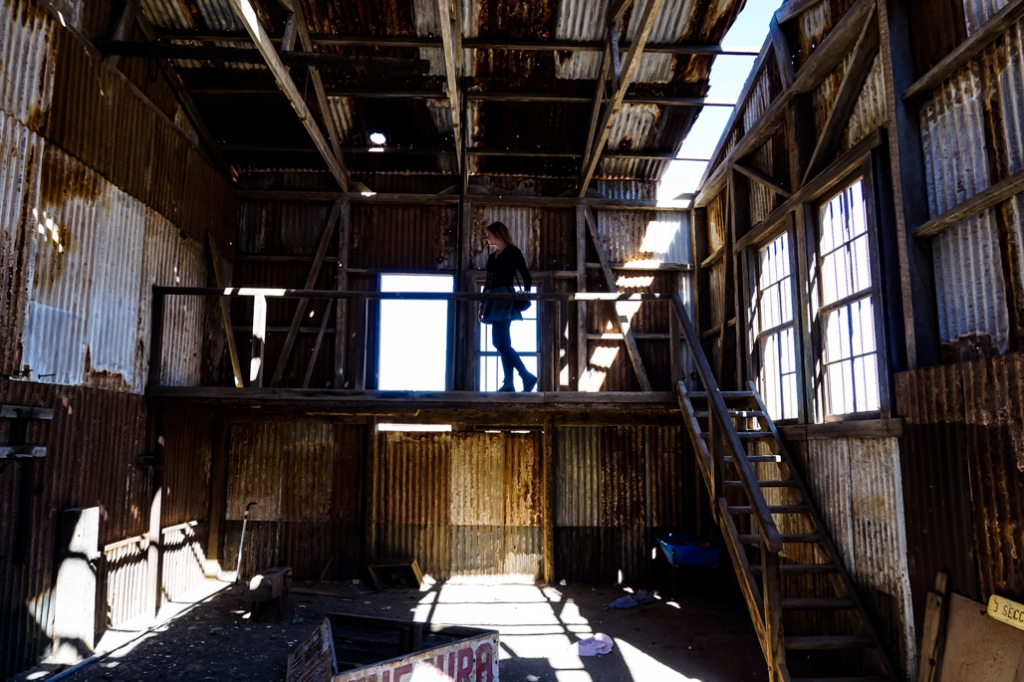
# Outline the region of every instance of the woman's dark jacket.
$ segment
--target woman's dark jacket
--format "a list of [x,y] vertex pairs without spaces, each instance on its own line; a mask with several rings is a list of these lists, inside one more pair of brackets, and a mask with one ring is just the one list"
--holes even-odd
[[517,271],[521,274],[523,290],[529,291],[532,285],[532,278],[520,249],[513,245],[507,245],[498,255],[490,254],[486,266],[486,281],[484,287],[484,291],[491,291],[500,287],[513,287],[515,283],[515,275]]

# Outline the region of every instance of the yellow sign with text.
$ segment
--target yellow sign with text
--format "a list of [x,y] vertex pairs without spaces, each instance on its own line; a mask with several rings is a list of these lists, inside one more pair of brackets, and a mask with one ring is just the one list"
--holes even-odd
[[988,615],[997,620],[1010,625],[1019,629],[1024,630],[1024,604],[1018,603],[1000,596],[993,594],[990,598],[987,611]]

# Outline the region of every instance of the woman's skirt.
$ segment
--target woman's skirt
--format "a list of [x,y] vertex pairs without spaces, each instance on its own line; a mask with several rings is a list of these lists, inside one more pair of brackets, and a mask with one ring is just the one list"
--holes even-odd
[[[524,319],[522,315],[514,306],[515,301],[511,300],[488,300],[484,302],[482,319],[484,323],[490,323]],[[484,293],[515,293],[515,288],[508,286],[504,286],[490,290]]]

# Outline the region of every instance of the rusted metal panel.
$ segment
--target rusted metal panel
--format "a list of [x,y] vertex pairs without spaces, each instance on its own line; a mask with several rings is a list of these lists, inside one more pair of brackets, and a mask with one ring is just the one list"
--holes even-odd
[[540,262],[540,235],[544,229],[542,225],[543,211],[538,209],[503,206],[482,206],[473,205],[471,234],[466,237],[470,240],[470,248],[473,255],[473,266],[478,269],[484,269],[490,252],[487,247],[486,226],[497,221],[504,223],[509,229],[510,235],[515,243],[522,251],[528,267],[536,269],[535,264]]
[[784,27],[797,70],[805,64],[809,58],[838,23],[853,4],[855,0],[827,0],[812,6],[802,13],[790,24]]
[[[652,104],[633,104],[625,103],[614,118],[606,146],[608,150],[649,149],[657,130],[662,108]],[[638,166],[648,162],[641,160],[606,158],[600,162],[600,175],[611,178],[622,177],[637,177]]]
[[1024,84],[1024,21],[1020,21],[1008,29],[1003,40],[998,40],[987,48],[984,53],[986,63],[994,73],[999,95],[999,110],[1002,127],[1003,144],[997,144],[997,152],[1006,155],[1004,164],[1006,174],[1015,174],[1024,169]]
[[645,427],[644,439],[647,445],[648,526],[656,528],[675,528],[692,527],[696,512],[704,498],[698,496],[698,486],[703,486],[703,481],[697,478],[696,463],[690,445],[688,437],[681,427]]
[[1006,352],[1009,341],[1009,325],[1006,295],[1002,271],[1001,243],[994,209],[987,209],[978,215],[961,222],[932,239],[940,333],[940,340],[946,345],[946,355],[954,359],[971,359]]
[[651,200],[656,198],[657,183],[649,180],[618,180],[596,179],[591,182],[591,187],[599,192],[601,196],[611,199],[630,200]]
[[472,525],[468,526],[455,525],[451,526],[451,559],[450,576],[495,575],[500,572],[503,544],[503,528],[499,525]]
[[304,422],[286,422],[278,424],[278,434],[283,477],[281,481],[281,512],[279,520],[286,522],[320,522],[328,518],[331,506],[336,446],[336,435],[334,426],[328,423]]
[[974,61],[961,69],[943,84],[921,107],[920,119],[922,143],[925,159],[925,177],[928,190],[930,216],[934,217],[946,211],[988,187],[990,183],[985,134],[985,116],[982,105],[983,95],[981,72],[978,62]]
[[967,448],[967,435],[964,425],[964,400],[962,364],[954,364],[896,374],[895,389],[897,413],[905,420],[900,450],[908,536],[908,564],[917,629],[923,625],[927,593],[933,588],[936,573],[940,570],[949,571],[951,590],[977,600],[982,599],[978,585],[971,489],[965,482],[970,480],[969,458],[964,456]]
[[544,532],[542,527],[538,526],[521,527],[517,526],[506,526],[503,530],[503,541],[499,566],[501,575],[519,577],[537,580],[542,578],[544,566],[543,562],[544,552]]
[[147,605],[146,591],[148,566],[147,557],[148,544],[142,535],[105,546],[104,552],[101,588],[105,596],[106,610],[106,624],[113,628],[143,615]]
[[907,561],[907,542],[898,440],[889,439],[831,439],[810,441],[806,467],[806,482],[853,580],[861,586],[887,649],[897,654],[904,670],[909,672],[916,660],[915,633]]
[[506,495],[503,476],[506,444],[504,434],[460,434],[452,435],[451,444],[451,468],[450,485],[451,505],[450,518],[453,526],[482,526],[496,528],[504,524],[503,499]]
[[768,109],[772,102],[781,92],[781,80],[778,73],[777,60],[771,55],[767,55],[757,73],[753,76],[754,81],[745,99],[741,104],[741,115],[736,117],[737,122],[742,122],[742,131],[751,129],[761,118]]
[[635,211],[597,211],[598,235],[609,262],[640,265],[637,261],[658,264],[692,265],[689,212],[665,212],[651,213]]
[[876,129],[884,125],[887,119],[887,112],[884,77],[881,57],[876,57],[860,95],[853,110],[838,153],[847,151]]
[[1021,378],[1024,367],[1020,354],[1009,355],[962,364],[966,437],[966,455],[969,465],[980,591],[983,598],[995,593],[1018,601],[1024,596],[1024,538],[1021,531],[1021,520],[1024,516],[1024,486],[1021,473],[1024,469],[1024,389]]
[[100,506],[100,544],[143,533],[148,522],[150,473],[136,465],[139,453],[146,451],[144,400],[140,396],[80,387],[57,387],[40,383],[18,382],[0,379],[0,403],[54,408],[54,420],[30,424],[27,439],[47,446],[46,458],[6,465],[0,473],[0,578],[5,589],[0,594],[0,674],[10,675],[37,662],[49,650],[52,619],[51,579],[53,575],[58,511],[71,507]]
[[352,208],[352,237],[350,255],[350,266],[358,268],[406,269],[421,270],[453,270],[455,265],[455,238],[457,230],[456,210],[446,206],[382,206],[356,205]]
[[207,525],[194,522],[189,522],[162,529],[162,586],[164,598],[173,601],[182,601],[190,591],[205,582],[205,548],[207,544]]
[[645,526],[645,455],[642,437],[643,428],[624,427],[603,427],[601,435],[602,440],[601,457],[601,525],[605,528],[641,528]]
[[164,492],[161,508],[161,524],[166,527],[190,521],[207,521],[209,512],[209,479],[213,445],[214,429],[218,428],[213,412],[185,406],[166,406],[164,417],[165,459],[163,484]]
[[226,519],[230,521],[242,521],[249,501],[257,503],[250,511],[249,521],[278,521],[281,516],[281,481],[283,474],[279,425],[275,423],[235,423],[231,425]]
[[505,440],[504,477],[504,505],[503,524],[510,527],[540,527],[544,522],[545,502],[542,475],[542,456],[539,434],[509,434]]
[[[773,190],[762,183],[752,180],[747,181],[748,188],[750,219],[750,225],[757,225],[771,214],[779,204],[779,195]],[[781,169],[775,170],[776,162],[779,155],[776,147],[780,142],[777,135],[771,138],[760,148],[755,152],[752,158],[752,163],[756,168],[772,177],[782,179]],[[782,144],[785,149],[785,141],[783,137]]]
[[576,224],[575,211],[571,209],[545,209],[540,212],[539,259],[530,264],[536,270],[567,271],[576,269],[576,235],[575,228]]
[[452,576],[454,554],[452,546],[452,526],[445,524],[417,525],[395,524],[381,524],[376,528],[377,542],[376,556],[369,559],[373,561],[388,561],[416,559],[424,573],[438,579],[446,578]]
[[451,472],[451,439],[448,433],[416,433],[388,432],[383,436],[384,446],[380,468],[380,490],[381,520],[386,524],[403,524],[447,526],[450,522],[451,501],[449,483]]
[[601,429],[591,427],[563,427],[555,429],[554,436],[556,473],[555,510],[555,522],[556,526],[579,527],[600,527],[600,499]]
[[[180,231],[164,217],[150,209],[146,209],[137,328],[138,339],[135,343],[135,375],[140,391],[147,378],[150,360],[152,313],[152,286],[202,287],[207,283],[206,260],[203,245],[193,239],[183,240]],[[165,298],[164,331],[162,339],[160,385],[195,386],[201,384],[201,370],[203,355],[204,301],[197,297],[169,297]]]
[[707,207],[707,215],[708,245],[709,255],[712,254],[724,245],[728,228],[725,203],[727,199],[727,191],[722,191],[711,200]]
[[963,0],[963,7],[966,19],[966,24],[968,35],[970,35],[977,31],[983,24],[1001,9],[1008,4],[1008,0]]
[[39,3],[28,0],[14,0],[0,5],[0,63],[4,73],[0,80],[0,110],[10,115],[33,131],[40,131],[51,105],[53,89],[52,35],[54,30],[54,21]]
[[[0,157],[4,160],[0,167],[0,279],[4,284],[0,289],[0,316],[6,321],[0,328],[0,375],[10,376],[22,368],[22,350],[21,335],[24,325],[28,301],[24,254],[27,242],[36,239],[29,233],[31,210],[37,198],[42,167],[43,139],[5,113],[0,112]],[[28,216],[25,215],[26,207],[30,207]]]

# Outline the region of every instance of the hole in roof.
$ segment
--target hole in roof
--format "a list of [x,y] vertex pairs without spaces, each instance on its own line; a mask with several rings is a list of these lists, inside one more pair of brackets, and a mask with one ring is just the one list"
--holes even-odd
[[387,138],[383,133],[379,132],[372,132],[369,137],[371,142],[375,145],[383,145],[387,142]]

